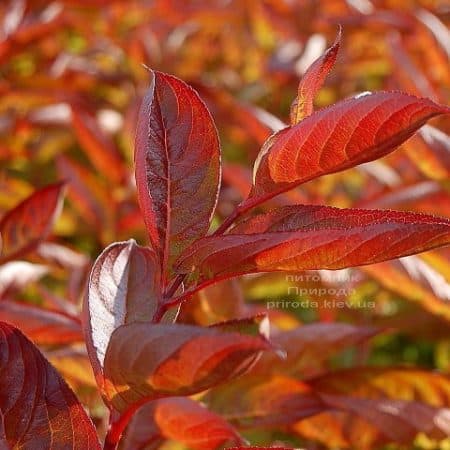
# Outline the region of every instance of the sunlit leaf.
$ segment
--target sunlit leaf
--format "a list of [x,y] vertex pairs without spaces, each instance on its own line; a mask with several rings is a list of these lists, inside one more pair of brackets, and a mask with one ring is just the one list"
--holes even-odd
[[326,77],[331,70],[335,63],[339,49],[341,37],[341,29],[339,32],[333,45],[307,69],[300,82],[298,88],[297,96],[291,106],[290,115],[291,125],[295,125],[308,116],[312,114],[314,97],[322,86]]
[[247,204],[256,204],[319,176],[340,171],[362,163],[377,159],[389,153],[410,137],[429,119],[440,114],[449,113],[450,108],[438,105],[427,99],[423,99],[397,92],[377,92],[341,101],[306,118],[296,125],[284,129],[269,138],[263,147],[255,164],[254,175],[254,185]]
[[181,397],[165,398],[146,404],[137,411],[128,428],[125,438],[124,450],[138,448],[153,442],[160,437],[171,439],[184,444],[190,448],[201,450],[213,450],[225,443],[239,443],[240,439],[235,430],[222,417],[208,410],[197,402],[189,398]]
[[0,297],[4,296],[7,292],[23,288],[28,284],[36,281],[48,273],[48,267],[40,264],[35,264],[24,261],[11,261],[4,264],[0,265]]
[[237,333],[224,333],[212,328],[204,328],[185,325],[167,325],[144,323],[133,323],[117,328],[112,335],[105,358],[106,395],[117,410],[122,411],[131,405],[137,404],[164,396],[188,395],[202,391],[241,375],[249,370],[263,351],[271,348],[266,340],[259,337],[245,335]]
[[379,262],[398,257],[414,254],[450,243],[450,223],[448,219],[426,215],[389,211],[340,209],[320,206],[307,206],[297,205],[277,209],[265,214],[258,215],[238,225],[230,235],[201,238],[189,248],[178,262],[178,271],[186,273],[197,271],[200,275],[200,279],[223,278],[254,272],[311,270],[318,269],[337,269]]

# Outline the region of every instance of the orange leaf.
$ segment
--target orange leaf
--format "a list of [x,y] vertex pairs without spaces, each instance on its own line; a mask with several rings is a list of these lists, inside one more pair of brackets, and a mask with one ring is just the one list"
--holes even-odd
[[240,439],[235,430],[222,417],[208,410],[197,402],[189,398],[181,397],[172,397],[174,398],[161,399],[145,405],[138,410],[128,426],[126,435],[123,440],[125,442],[124,450],[131,450],[135,448],[142,448],[160,437],[177,441],[192,449],[201,450],[213,450],[225,443],[239,443]]
[[270,345],[263,338],[232,333],[224,333],[212,328],[204,328],[179,324],[167,325],[135,322],[118,328],[113,332],[106,354],[104,368],[106,380],[106,395],[117,410],[122,411],[131,406],[164,396],[177,395],[188,395],[205,390],[220,383],[230,380],[248,371],[263,351],[269,349]]

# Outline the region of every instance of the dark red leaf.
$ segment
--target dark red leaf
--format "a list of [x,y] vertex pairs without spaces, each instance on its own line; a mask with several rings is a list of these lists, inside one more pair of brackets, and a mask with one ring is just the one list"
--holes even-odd
[[188,395],[202,391],[241,375],[250,369],[263,351],[271,347],[264,338],[233,333],[224,333],[212,328],[206,328],[184,325],[166,325],[146,323],[134,323],[117,328],[112,335],[106,354],[104,368],[106,380],[106,395],[117,410],[122,411],[131,406],[164,396]]
[[194,90],[177,78],[158,72],[153,72],[153,79],[149,90],[143,101],[139,117],[135,150],[136,178],[139,201],[152,245],[161,261],[164,276],[173,260],[194,240],[206,234],[216,205],[220,176],[220,151],[217,132],[209,112]]
[[377,92],[345,100],[321,110],[306,118],[296,125],[284,129],[271,137],[263,147],[255,164],[254,173],[254,185],[247,204],[256,204],[319,176],[340,171],[381,157],[389,153],[405,141],[429,119],[440,114],[449,113],[450,108],[436,104],[431,101],[398,92]]
[[3,247],[0,259],[2,263],[19,257],[25,253],[33,250],[41,241],[47,237],[50,232],[54,222],[59,213],[62,206],[62,198],[63,183],[57,183],[46,187],[35,192],[14,208],[8,212],[0,221],[0,233],[2,237]]
[[291,125],[294,125],[313,113],[313,102],[317,93],[322,86],[326,77],[333,67],[335,63],[339,49],[341,38],[341,29],[339,32],[334,43],[324,54],[314,61],[312,65],[307,69],[299,84],[297,96],[291,106],[290,117]]
[[450,220],[427,215],[390,211],[340,209],[328,207],[295,205],[281,208],[256,216],[236,226],[230,235],[202,238],[192,245],[178,261],[178,270],[183,273],[198,271],[200,279],[225,278],[252,272],[312,270],[317,269],[335,269],[375,263],[420,252],[450,243]]
[[74,394],[54,369],[31,342],[16,329],[0,321],[0,370],[2,375],[0,379],[0,407],[5,436],[10,448],[70,448],[79,450],[100,449],[95,429],[92,423]]

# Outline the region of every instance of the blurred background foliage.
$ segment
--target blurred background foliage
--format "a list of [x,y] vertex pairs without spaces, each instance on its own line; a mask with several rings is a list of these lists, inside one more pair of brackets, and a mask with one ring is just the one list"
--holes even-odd
[[[67,180],[65,205],[50,240],[28,256],[30,272],[16,272],[12,279],[0,275],[0,294],[3,306],[0,315],[14,321],[40,344],[56,367],[68,378],[102,431],[105,415],[79,338],[68,343],[42,337],[42,328],[59,326],[41,315],[43,310],[73,318],[76,324],[87,274],[94,257],[110,242],[132,237],[145,244],[145,231],[137,204],[133,174],[133,139],[140,100],[149,83],[149,68],[175,74],[196,88],[209,107],[219,129],[225,164],[216,224],[233,209],[250,188],[251,166],[263,142],[280,122],[287,122],[297,85],[306,68],[333,42],[340,24],[343,28],[343,39],[337,64],[315,102],[319,108],[360,92],[383,89],[401,90],[445,104],[449,100],[450,4],[444,0],[110,0],[16,0],[0,2],[0,215],[38,188],[58,180]],[[182,310],[181,321],[208,324],[252,310],[264,310],[270,301],[279,305],[267,311],[276,327],[289,330],[302,323],[339,321],[388,327],[390,332],[349,350],[327,363],[332,367],[409,364],[450,373],[450,251],[446,249],[331,275],[320,273],[292,278],[280,273],[254,276],[202,293]],[[294,202],[321,203],[340,207],[389,208],[422,212],[450,217],[450,163],[449,122],[438,118],[389,157],[340,173],[323,177],[269,202],[268,206]],[[298,440],[279,432],[259,431],[252,438],[256,443],[281,442],[318,450],[327,443],[319,435],[298,426]],[[450,448],[419,436],[415,448]],[[329,300],[352,302],[341,308],[326,307]],[[40,306],[27,316],[28,305]]]

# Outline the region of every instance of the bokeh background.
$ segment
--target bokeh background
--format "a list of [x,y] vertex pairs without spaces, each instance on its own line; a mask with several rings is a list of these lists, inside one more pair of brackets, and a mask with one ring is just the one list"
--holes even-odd
[[[290,104],[296,95],[297,83],[308,66],[334,41],[340,24],[344,33],[337,63],[316,100],[317,109],[366,90],[401,90],[445,104],[449,102],[450,4],[444,0],[206,0],[118,0],[0,1],[0,215],[38,188],[61,179],[68,181],[64,207],[50,239],[27,258],[29,271],[0,282],[0,298],[17,306],[3,308],[0,313],[24,329],[68,379],[92,415],[102,434],[106,416],[85,356],[83,344],[72,338],[55,337],[57,326],[42,311],[67,315],[77,321],[86,278],[93,260],[108,243],[133,237],[140,243],[146,242],[142,218],[137,205],[133,173],[133,140],[140,101],[151,79],[147,67],[176,75],[193,86],[208,105],[219,129],[224,158],[223,181],[215,227],[248,192],[251,182],[252,165],[264,140],[283,122],[288,122]],[[280,273],[250,277],[213,289],[182,310],[181,320],[205,325],[238,314],[243,307],[264,311],[269,301],[279,303],[268,311],[277,327],[288,330],[302,323],[339,321],[390,327],[393,331],[339,355],[329,363],[335,368],[358,364],[387,365],[407,364],[450,373],[450,251],[444,249],[377,265],[335,273],[300,274],[296,279]],[[393,154],[381,160],[313,181],[276,199],[267,206],[296,202],[325,204],[342,207],[387,208],[422,212],[450,217],[450,122],[437,118]],[[312,449],[326,448],[327,439],[310,431],[309,441],[300,433],[297,443]],[[450,448],[423,437],[416,442],[416,448]],[[339,308],[326,306],[325,300],[346,300],[352,304]],[[261,444],[275,439],[261,432],[253,437]],[[233,297],[233,302],[224,302],[224,295]],[[20,309],[32,305],[37,309]]]

